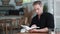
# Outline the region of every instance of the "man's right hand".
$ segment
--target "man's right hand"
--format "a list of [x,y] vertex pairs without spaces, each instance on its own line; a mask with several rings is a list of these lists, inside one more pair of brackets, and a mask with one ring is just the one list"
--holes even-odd
[[31,27],[37,27],[34,23]]

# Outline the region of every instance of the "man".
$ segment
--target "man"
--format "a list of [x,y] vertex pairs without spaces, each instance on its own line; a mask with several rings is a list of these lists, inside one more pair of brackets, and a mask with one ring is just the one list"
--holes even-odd
[[30,32],[48,32],[50,28],[51,29],[53,30],[54,28],[54,18],[52,14],[45,12],[43,12],[43,5],[41,1],[35,1],[33,4],[34,9],[37,14],[34,18],[33,16],[32,23],[31,22],[30,27],[41,27],[38,29],[34,29],[28,31]]

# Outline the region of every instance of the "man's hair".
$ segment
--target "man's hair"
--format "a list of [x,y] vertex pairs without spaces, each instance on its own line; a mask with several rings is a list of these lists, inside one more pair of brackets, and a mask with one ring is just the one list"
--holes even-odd
[[32,4],[35,5],[37,4],[42,5],[42,2],[40,1],[36,1]]

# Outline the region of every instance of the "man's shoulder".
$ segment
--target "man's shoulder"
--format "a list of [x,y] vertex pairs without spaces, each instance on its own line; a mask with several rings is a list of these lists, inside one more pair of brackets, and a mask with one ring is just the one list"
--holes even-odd
[[43,17],[50,18],[54,18],[54,15],[50,13],[47,12],[43,14],[46,16]]
[[42,14],[48,16],[52,16],[54,15],[48,12],[44,12],[46,13],[44,13]]

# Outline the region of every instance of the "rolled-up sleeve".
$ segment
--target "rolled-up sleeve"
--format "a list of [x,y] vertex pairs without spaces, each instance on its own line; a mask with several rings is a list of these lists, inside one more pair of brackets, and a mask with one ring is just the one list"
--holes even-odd
[[46,26],[50,29],[54,31],[54,26],[55,28],[54,23],[54,16],[52,14],[48,14],[47,17],[46,24],[47,22]]

